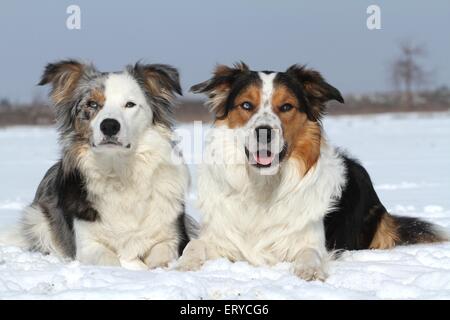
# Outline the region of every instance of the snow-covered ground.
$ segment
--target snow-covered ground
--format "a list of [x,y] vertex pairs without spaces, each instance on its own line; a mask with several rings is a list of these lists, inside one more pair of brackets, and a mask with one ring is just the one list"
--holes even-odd
[[[264,267],[257,268],[243,262],[231,263],[223,259],[208,262],[201,271],[183,273],[170,270],[131,271],[120,268],[87,266],[74,261],[68,262],[60,261],[56,257],[27,252],[15,247],[0,246],[0,298],[9,299],[232,299],[389,299],[398,298],[429,299],[433,298],[450,299],[450,243],[399,247],[389,251],[371,250],[345,253],[340,260],[330,263],[330,277],[324,282],[306,282],[289,274],[289,264],[283,263],[272,268]],[[450,114],[414,115],[350,116],[328,118],[324,124],[330,142],[345,148],[362,161],[370,173],[381,199],[389,210],[398,214],[417,216],[430,220],[450,230]],[[53,128],[16,127],[0,130],[0,228],[8,228],[15,223],[22,207],[32,200],[36,188],[46,170],[58,157],[57,136]],[[188,208],[194,216],[199,217],[192,204],[196,194],[193,189]],[[195,166],[191,166],[193,180],[195,186]]]

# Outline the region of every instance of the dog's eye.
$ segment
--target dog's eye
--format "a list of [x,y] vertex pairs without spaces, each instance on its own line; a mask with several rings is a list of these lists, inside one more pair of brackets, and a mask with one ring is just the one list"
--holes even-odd
[[97,109],[98,107],[98,103],[92,100],[91,100],[87,102],[88,107],[89,107],[93,109]]
[[292,108],[293,110],[293,106],[290,104],[285,104],[281,106],[280,109],[281,112],[286,112],[291,110]]
[[241,107],[246,110],[248,111],[253,109],[253,105],[249,102],[245,102],[241,104]]
[[130,101],[126,103],[125,108],[134,108],[132,107],[136,106],[136,104],[132,102],[130,102]]

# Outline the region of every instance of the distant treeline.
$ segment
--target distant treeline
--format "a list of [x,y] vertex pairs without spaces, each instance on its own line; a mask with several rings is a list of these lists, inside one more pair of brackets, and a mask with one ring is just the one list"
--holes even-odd
[[433,90],[422,91],[414,92],[410,97],[406,97],[405,94],[393,92],[387,93],[361,94],[359,95],[351,94],[344,97],[345,101],[344,105],[335,102],[331,102],[328,107],[328,113],[337,115],[344,114],[364,114],[377,113],[400,112],[425,112],[446,111],[450,111],[450,88],[444,86]]
[[[384,113],[393,112],[421,112],[450,111],[450,88],[446,87],[441,87],[437,89],[413,93],[413,103],[406,104],[403,95],[399,93],[383,93],[352,95],[345,95],[345,104],[340,104],[335,102],[331,102],[328,107],[328,113],[332,115],[359,114]],[[0,126],[21,125],[49,125],[54,123],[54,114],[53,110],[47,102],[37,101],[27,104],[14,104],[5,99],[0,101]],[[204,105],[204,101],[198,100],[181,100],[176,107],[175,114],[176,120],[180,122],[189,122],[197,120],[206,121],[212,121],[212,116]]]

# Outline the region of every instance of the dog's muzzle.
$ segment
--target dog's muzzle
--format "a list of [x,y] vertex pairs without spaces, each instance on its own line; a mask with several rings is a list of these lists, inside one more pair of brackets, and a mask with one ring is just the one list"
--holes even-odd
[[121,125],[119,121],[115,119],[111,118],[105,118],[100,124],[100,130],[103,136],[100,142],[94,143],[92,145],[93,147],[106,146],[115,147],[113,146],[124,147],[128,149],[132,148],[130,144],[124,145],[119,139],[119,134],[121,129]]
[[258,168],[266,168],[271,167],[280,163],[286,154],[286,147],[283,141],[281,130],[273,128],[267,125],[260,125],[253,130],[249,135],[248,142],[245,151],[250,164]]

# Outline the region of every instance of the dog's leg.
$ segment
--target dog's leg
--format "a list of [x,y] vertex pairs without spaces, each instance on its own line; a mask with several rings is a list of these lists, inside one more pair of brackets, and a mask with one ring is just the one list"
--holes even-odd
[[141,258],[141,257],[136,250],[139,249],[139,243],[144,243],[144,239],[136,239],[128,240],[128,246],[124,246],[120,249],[118,251],[119,260],[122,267],[131,270],[148,270],[147,266]]
[[121,258],[119,259],[120,263],[121,266],[126,269],[133,270],[146,270],[148,269],[147,265],[139,258],[137,257],[133,259],[129,259]]
[[325,245],[325,238],[324,229],[322,221],[321,221],[308,224],[301,233],[301,237],[296,245],[300,245],[300,249],[295,256],[292,268],[293,273],[303,279],[308,281],[315,280],[319,280],[323,281],[327,278],[326,267],[327,258],[328,256]]
[[167,267],[169,263],[177,258],[178,254],[176,248],[170,243],[166,242],[162,242],[157,244],[151,248],[149,253],[144,260],[144,264],[145,263],[149,269],[160,267]]
[[327,277],[327,275],[324,266],[323,259],[319,253],[316,249],[308,248],[304,248],[298,253],[293,265],[293,273],[303,279],[308,281],[315,280],[319,280],[324,281]]
[[76,256],[79,261],[83,263],[95,265],[114,266],[120,266],[121,264],[118,257],[114,252],[103,245],[99,243],[92,241],[90,243],[77,248],[77,254]]
[[199,239],[194,239],[189,242],[184,250],[176,268],[177,270],[182,271],[194,271],[200,269],[203,264],[205,263],[208,258],[208,248],[205,242]]

